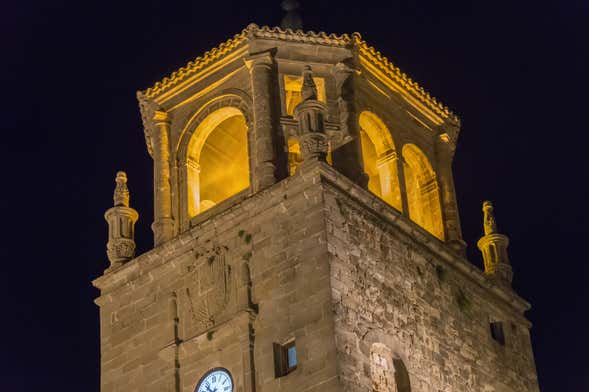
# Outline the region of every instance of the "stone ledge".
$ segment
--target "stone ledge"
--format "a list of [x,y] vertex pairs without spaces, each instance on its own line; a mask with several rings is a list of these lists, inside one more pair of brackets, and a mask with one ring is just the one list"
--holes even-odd
[[[530,309],[530,304],[513,291],[509,291],[490,280],[481,270],[453,251],[449,245],[441,241],[420,227],[398,211],[368,191],[362,188],[327,164],[320,162],[311,162],[295,175],[287,178],[266,189],[242,199],[208,219],[200,222],[175,238],[143,254],[115,269],[108,269],[104,275],[94,280],[93,285],[102,291],[102,295],[94,301],[99,305],[109,302],[110,295],[116,289],[132,282],[143,274],[149,273],[156,268],[171,262],[182,255],[192,250],[192,242],[211,227],[221,227],[226,226],[227,221],[234,219],[246,220],[262,211],[280,205],[285,197],[290,197],[318,184],[332,187],[357,203],[357,207],[377,216],[385,223],[415,243],[414,238],[419,237],[422,241],[418,242],[431,253],[445,261],[448,266],[474,282],[505,304],[521,314]],[[243,210],[237,215],[237,210]]]

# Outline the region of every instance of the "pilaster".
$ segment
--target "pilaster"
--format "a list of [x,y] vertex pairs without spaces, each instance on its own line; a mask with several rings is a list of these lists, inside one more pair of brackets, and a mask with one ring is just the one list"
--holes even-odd
[[337,102],[341,130],[344,135],[349,141],[341,146],[336,150],[332,152],[333,158],[333,164],[335,168],[360,186],[367,187],[369,178],[363,170],[362,159],[361,145],[359,133],[357,113],[355,102],[354,87],[354,79],[355,69],[341,62],[333,66],[332,71],[336,84]]
[[398,172],[398,156],[396,151],[390,150],[377,159],[376,165],[381,181],[381,192],[383,200],[394,207],[399,211],[403,211],[402,193],[400,190],[400,184]]
[[155,247],[172,238],[174,233],[174,221],[172,213],[171,187],[170,170],[169,134],[170,130],[170,120],[168,114],[164,111],[158,110],[153,114],[154,125],[152,138],[154,151],[154,221],[152,225]]
[[443,133],[437,136],[436,143],[437,171],[441,197],[442,216],[444,224],[444,232],[446,241],[459,255],[465,255],[467,245],[463,239],[457,203],[452,171],[453,149],[447,133]]
[[276,170],[276,158],[274,121],[275,117],[275,106],[272,100],[274,94],[275,74],[274,54],[270,51],[250,55],[245,61],[250,73],[251,84],[253,100],[253,115],[255,164],[254,171],[254,191],[257,192],[272,185],[277,181]]

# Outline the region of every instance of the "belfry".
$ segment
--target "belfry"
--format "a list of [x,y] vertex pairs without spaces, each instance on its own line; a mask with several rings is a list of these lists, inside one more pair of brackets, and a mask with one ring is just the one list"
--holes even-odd
[[126,173],[117,173],[114,207],[107,211],[109,268],[92,283],[102,292],[96,300],[100,310],[102,392],[230,392],[325,391],[427,392],[456,391],[539,392],[529,332],[531,325],[523,314],[531,306],[512,290],[507,237],[497,232],[491,203],[484,203],[485,236],[477,243],[485,260],[485,272],[467,261],[454,186],[452,163],[460,127],[459,118],[361,38],[359,33],[339,35],[250,25],[238,34],[137,95],[148,151],[154,162],[154,248],[135,257],[134,226],[139,216],[129,205]]

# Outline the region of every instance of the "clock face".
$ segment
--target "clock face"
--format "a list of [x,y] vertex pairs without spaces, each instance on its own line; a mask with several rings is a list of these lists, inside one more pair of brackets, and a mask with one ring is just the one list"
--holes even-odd
[[233,392],[233,382],[232,378],[230,374],[226,369],[222,368],[215,368],[206,373],[202,378],[197,387],[195,392]]

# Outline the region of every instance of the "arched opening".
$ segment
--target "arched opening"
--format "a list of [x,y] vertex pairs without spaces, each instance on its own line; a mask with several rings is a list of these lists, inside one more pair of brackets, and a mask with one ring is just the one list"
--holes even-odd
[[409,374],[405,365],[399,357],[393,354],[391,350],[386,345],[379,343],[374,343],[371,348],[370,357],[370,362],[372,385],[372,391],[377,392],[411,392],[411,388]]
[[399,358],[393,358],[394,377],[397,390],[397,392],[411,392],[411,388],[409,374],[403,361]]
[[412,144],[408,144],[403,147],[402,153],[404,164],[403,166],[405,178],[409,217],[416,223],[440,239],[444,240],[444,233],[438,183],[436,175],[429,161],[423,152],[416,146]]
[[390,132],[382,120],[377,116],[370,112],[364,111],[359,115],[360,135],[364,170],[369,177],[368,188],[370,191],[400,211],[402,211],[401,191],[400,192],[397,162],[397,155],[395,151],[394,144]]
[[190,217],[197,215],[249,187],[250,183],[246,120],[240,110],[234,107],[224,107],[211,113],[202,121],[194,132],[188,144],[186,160],[186,170],[188,201],[188,212]]

